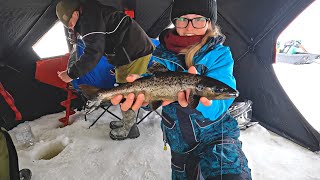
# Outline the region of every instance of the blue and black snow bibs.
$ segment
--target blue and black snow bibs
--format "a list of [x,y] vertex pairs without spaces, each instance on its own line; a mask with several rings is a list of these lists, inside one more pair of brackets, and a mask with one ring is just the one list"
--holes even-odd
[[[184,108],[177,103],[172,103],[163,107],[162,111],[163,119],[161,123],[164,136],[164,141],[170,145],[172,157],[172,179],[201,179],[200,177],[205,179],[218,176],[224,174],[243,174],[247,179],[251,179],[250,172],[247,160],[241,149],[241,143],[238,139],[240,132],[237,122],[227,111],[234,99],[230,100],[216,100],[212,101],[212,105],[207,107],[200,103],[196,109]],[[219,39],[212,38],[199,51],[194,57],[193,63],[199,74],[207,76],[221,81],[235,89],[236,83],[233,74],[233,60],[229,48],[224,46],[219,43]],[[168,50],[162,43],[156,49],[153,54],[155,61],[163,65],[170,71],[176,71],[187,70],[184,62],[184,58]]]

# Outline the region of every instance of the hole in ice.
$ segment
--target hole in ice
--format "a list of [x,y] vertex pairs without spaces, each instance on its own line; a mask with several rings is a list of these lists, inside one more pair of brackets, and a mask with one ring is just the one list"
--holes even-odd
[[59,142],[54,142],[47,145],[42,148],[38,152],[37,160],[49,160],[55,157],[61,153],[64,150],[65,146],[62,142],[58,141]]

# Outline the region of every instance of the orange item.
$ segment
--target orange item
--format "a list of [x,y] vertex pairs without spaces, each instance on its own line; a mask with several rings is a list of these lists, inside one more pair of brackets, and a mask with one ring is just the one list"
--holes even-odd
[[58,76],[57,72],[66,70],[70,54],[68,53],[67,55],[61,56],[45,59],[40,60],[36,62],[36,68],[35,79],[39,80],[40,82],[48,84],[56,87],[61,88],[67,91],[68,95],[66,100],[61,102],[60,104],[66,108],[66,116],[62,118],[58,120],[63,123],[65,126],[68,125],[69,116],[75,113],[76,112],[71,109],[71,100],[76,98],[77,96],[71,92],[74,92],[68,88],[68,84],[62,81]]
[[135,11],[133,10],[125,10],[125,12],[124,10],[125,14],[129,16],[133,19],[134,19],[135,15]]
[[62,71],[66,70],[68,61],[70,55],[69,54],[65,54],[67,55],[55,57],[47,59],[43,59],[36,62],[36,69],[35,78],[41,82],[58,87],[66,90],[67,84],[60,79],[57,74],[58,71]]

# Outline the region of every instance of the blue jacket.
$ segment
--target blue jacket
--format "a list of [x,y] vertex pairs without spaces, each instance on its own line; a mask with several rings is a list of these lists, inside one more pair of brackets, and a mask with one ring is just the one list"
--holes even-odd
[[[116,76],[110,72],[114,70],[114,66],[110,64],[107,60],[105,56],[102,56],[99,61],[98,63],[92,70],[80,77],[75,79],[71,82],[74,88],[78,90],[78,85],[83,84],[85,84],[101,88],[108,89],[113,88],[115,83],[116,83],[115,77]],[[79,39],[77,43],[77,50],[78,56],[79,56],[83,55],[85,46],[83,42]]]
[[[203,46],[193,59],[193,63],[198,71],[199,74],[207,76],[221,81],[233,88],[236,89],[236,83],[235,79],[233,75],[233,66],[234,62],[229,48],[218,43],[220,39],[212,39],[204,46]],[[182,69],[185,70],[184,63],[184,58],[180,58],[173,52],[166,49],[164,45],[159,45],[153,54],[153,59],[158,62],[165,66],[168,70],[173,71],[177,71]],[[201,102],[196,109],[202,113],[204,117],[208,118],[213,121],[217,119],[223,113],[228,109],[234,100],[233,98],[228,100],[213,100],[210,107],[203,106]]]
[[[238,138],[241,134],[236,120],[229,114],[228,109],[234,100],[233,98],[228,100],[212,100],[211,106],[204,106],[200,102],[196,109],[186,108],[181,107],[177,102],[175,102],[163,107],[162,112],[163,119],[161,125],[164,136],[164,142],[170,144],[172,159],[172,179],[186,179],[186,173],[185,168],[188,164],[183,159],[190,160],[189,156],[199,158],[199,162],[191,162],[200,164],[201,172],[205,178],[222,174],[240,174],[243,172],[251,173],[247,165],[247,160],[241,149],[241,144]],[[233,66],[234,62],[229,48],[221,44],[222,38],[211,38],[195,55],[193,59],[193,63],[199,74],[220,80],[236,90],[236,82],[233,73]],[[178,55],[167,49],[162,42],[153,53],[153,61],[159,62],[171,71],[186,71],[187,69],[184,60],[184,56]]]
[[[108,89],[113,88],[116,82],[115,75],[111,72],[114,72],[114,66],[110,64],[105,56],[102,56],[99,61],[98,63],[92,70],[80,77],[75,79],[71,82],[74,88],[78,90],[80,90],[79,89],[78,85],[83,84],[85,84],[101,88]],[[79,58],[82,54],[83,56],[85,46],[84,42],[80,39],[78,39],[77,46],[77,51]],[[155,46],[159,45],[159,41],[151,38],[151,40]],[[151,59],[147,67],[150,67],[152,63]]]

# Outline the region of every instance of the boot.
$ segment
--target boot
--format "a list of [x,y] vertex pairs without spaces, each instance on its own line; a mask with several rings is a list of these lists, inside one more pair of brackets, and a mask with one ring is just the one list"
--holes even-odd
[[123,118],[119,121],[111,121],[109,125],[110,128],[112,129],[116,129],[124,126],[123,119],[126,118],[128,119],[131,114],[125,112],[121,110]]
[[124,123],[123,125],[122,119],[119,121],[111,121],[109,125],[111,129],[116,129],[122,127],[123,127]]
[[110,138],[114,140],[124,140],[128,138],[132,139],[140,136],[139,130],[137,126],[135,121],[136,113],[132,110],[131,109],[127,111],[122,111],[123,116],[122,123],[123,121],[123,126],[112,130],[110,132]]

